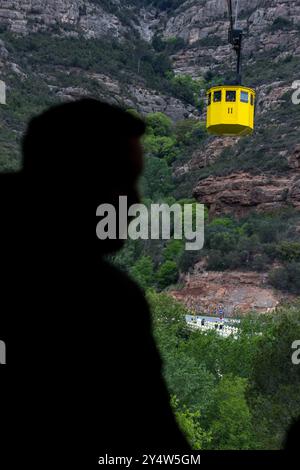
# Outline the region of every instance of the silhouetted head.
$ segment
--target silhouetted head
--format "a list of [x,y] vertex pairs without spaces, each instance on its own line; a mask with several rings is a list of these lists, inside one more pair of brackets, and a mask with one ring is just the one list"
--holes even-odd
[[[23,142],[23,173],[30,188],[35,187],[34,200],[42,199],[44,203],[51,205],[51,222],[55,227],[56,217],[65,223],[72,214],[76,217],[76,226],[84,233],[84,220],[91,220],[90,215],[100,204],[107,203],[118,206],[119,195],[127,196],[129,205],[138,202],[137,182],[143,168],[143,157],[140,137],[145,133],[145,125],[142,120],[116,107],[91,99],[86,99],[56,106],[31,120]],[[122,244],[118,242],[111,243],[98,241],[98,248],[104,252],[116,251]],[[67,223],[64,229],[68,230]],[[86,227],[87,232],[91,229]]]

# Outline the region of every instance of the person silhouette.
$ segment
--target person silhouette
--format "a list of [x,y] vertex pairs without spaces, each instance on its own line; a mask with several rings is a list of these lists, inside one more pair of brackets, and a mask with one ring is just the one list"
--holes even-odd
[[[20,394],[14,387],[14,408],[8,407],[7,412],[16,425],[12,431],[23,444],[22,452],[33,461],[42,455],[68,466],[81,457],[86,469],[102,455],[140,455],[152,452],[185,452],[191,449],[178,427],[170,405],[170,398],[162,376],[162,363],[153,338],[149,308],[143,293],[131,279],[107,261],[106,256],[121,249],[125,240],[99,240],[96,234],[92,240],[92,217],[102,203],[114,205],[119,220],[118,200],[120,196],[127,196],[129,205],[139,202],[138,181],[143,169],[143,154],[140,140],[146,129],[142,120],[116,107],[89,98],[53,107],[31,121],[22,142],[23,168],[15,177],[7,175],[14,201],[14,215],[8,224],[9,230],[18,233],[18,251],[8,262],[19,275],[13,287],[18,292],[11,304],[15,316],[11,326],[9,367],[14,368],[19,381],[27,384]],[[27,444],[35,442],[34,449]]]

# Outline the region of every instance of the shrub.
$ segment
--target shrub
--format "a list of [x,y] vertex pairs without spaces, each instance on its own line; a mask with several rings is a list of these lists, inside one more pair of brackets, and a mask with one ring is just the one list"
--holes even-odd
[[289,263],[283,267],[273,270],[270,274],[270,281],[273,286],[278,289],[296,294],[300,294],[300,263],[293,262]]
[[143,289],[147,289],[148,288],[153,284],[154,274],[154,268],[152,259],[148,256],[142,256],[136,263],[133,267],[130,272],[131,274],[134,278],[140,285]]
[[144,145],[146,153],[151,157],[164,158],[166,159],[168,164],[172,163],[176,157],[177,152],[175,147],[176,141],[171,137],[164,136],[158,137],[151,135],[147,135],[144,140]]
[[278,246],[277,251],[279,258],[283,260],[284,261],[292,262],[293,261],[300,261],[300,243],[298,242],[294,242],[284,241]]
[[292,28],[293,27],[293,23],[288,19],[283,17],[277,17],[274,21],[272,25],[270,27],[270,31],[275,32],[281,30],[287,30]]
[[187,273],[201,258],[203,256],[203,252],[194,251],[190,251],[184,250],[181,255],[179,259],[178,266],[181,272]]
[[147,157],[145,160],[145,167],[144,174],[142,180],[142,192],[143,196],[150,199],[155,201],[159,201],[163,198],[168,196],[172,193],[173,189],[172,175],[171,170],[167,163],[165,159],[161,159],[152,157]]
[[167,261],[163,264],[162,264],[158,271],[156,276],[157,278],[157,283],[159,287],[159,288],[163,289],[171,285],[172,284],[176,283],[179,274],[176,262],[172,261]]
[[178,75],[171,78],[170,83],[170,91],[178,98],[186,102],[195,106],[199,105],[199,98],[200,92],[203,87],[203,84],[201,80],[194,80],[191,76],[187,75]]
[[163,251],[163,256],[166,261],[172,261],[176,263],[178,262],[181,257],[182,254],[184,249],[184,242],[181,240],[177,240],[173,239],[168,242],[167,245]]
[[171,119],[167,116],[161,112],[155,112],[157,113],[152,113],[147,115],[146,119],[147,129],[149,134],[156,136],[166,137],[171,135],[172,131],[173,124]]
[[207,268],[208,270],[219,271],[223,271],[229,268],[230,266],[230,259],[226,256],[219,250],[211,250],[209,254],[208,262],[207,264]]

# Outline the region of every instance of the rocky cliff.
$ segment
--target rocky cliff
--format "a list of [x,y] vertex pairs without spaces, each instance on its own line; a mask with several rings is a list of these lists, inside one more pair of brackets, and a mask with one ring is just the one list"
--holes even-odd
[[194,190],[195,197],[203,202],[210,210],[211,216],[223,214],[234,214],[239,217],[246,216],[250,209],[263,212],[276,210],[290,207],[294,207],[300,210],[300,172],[289,172],[284,176],[278,176],[258,175],[254,176],[248,173],[234,173],[228,176],[220,177],[209,177],[201,182]]
[[[232,64],[233,56],[230,47],[227,43],[227,34],[228,24],[226,16],[227,9],[225,0],[190,0],[183,2],[177,10],[160,11],[152,6],[152,2],[128,0],[123,2],[115,0],[0,0],[0,30],[21,35],[28,35],[34,33],[44,33],[61,37],[110,38],[120,41],[136,37],[150,42],[156,34],[168,40],[182,38],[185,44],[180,51],[171,56],[175,73],[188,74],[194,77],[202,77],[207,72],[219,74],[226,72]],[[256,55],[275,52],[277,62],[292,54],[294,58],[300,55],[299,33],[300,21],[300,7],[298,1],[240,0],[239,25],[246,31],[245,52],[245,60],[254,68]],[[117,101],[127,100],[126,104],[137,106],[141,112],[162,110],[178,121],[196,111],[175,98],[141,86],[134,88],[138,77],[134,77],[133,86],[130,90],[121,89],[112,76],[96,77],[101,83],[105,92],[110,98],[112,89]],[[14,63],[14,57],[7,57],[7,52],[2,52],[0,59],[18,73],[19,68]],[[260,108],[278,103],[278,97],[269,95],[266,101],[261,99]],[[63,90],[58,95],[62,97],[79,94],[79,90]]]
[[172,291],[171,294],[174,298],[181,302],[190,310],[197,314],[216,315],[218,311],[219,305],[223,306],[227,316],[232,317],[240,317],[252,310],[260,313],[264,313],[272,311],[284,300],[293,300],[293,295],[287,296],[271,288],[268,284],[268,277],[267,273],[246,272],[205,272],[207,273],[189,275],[184,278],[184,284],[183,288],[177,291]]
[[[177,9],[159,10],[159,1],[154,8],[151,1],[128,0],[124,2],[117,0],[0,0],[0,72],[8,87],[8,96],[17,90],[25,94],[28,83],[34,81],[44,88],[45,103],[84,96],[93,96],[136,109],[143,114],[160,110],[176,121],[193,117],[199,119],[198,109],[176,94],[173,87],[161,86],[160,80],[146,79],[148,67],[152,67],[154,75],[163,67],[159,53],[154,64],[149,57],[153,39],[158,38],[166,43],[181,39],[180,47],[168,53],[176,75],[185,74],[201,80],[208,87],[212,76],[219,79],[229,77],[234,65],[234,56],[227,42],[228,19],[226,2],[222,0],[189,0],[180,2]],[[254,137],[243,139],[207,138],[189,155],[174,164],[173,173],[179,188],[182,180],[190,182],[190,193],[210,207],[212,213],[232,212],[242,214],[253,209],[266,210],[289,205],[299,208],[299,129],[300,105],[292,105],[292,83],[300,77],[300,5],[298,1],[286,0],[239,0],[238,26],[245,30],[244,53],[244,82],[257,88],[256,131]],[[111,60],[122,62],[115,67],[107,66],[108,57],[101,66],[101,55],[107,39],[116,42],[111,44],[112,54],[121,45],[117,55]],[[52,49],[42,51],[43,47],[27,39],[41,33],[52,40]],[[86,46],[68,61],[68,51],[76,48],[76,41]],[[9,135],[16,130],[11,120],[5,118],[4,131]],[[100,42],[94,52],[89,52],[91,38]],[[55,51],[62,48],[61,57],[55,58]],[[200,118],[205,121],[205,107]],[[129,61],[131,47],[133,57]]]
[[7,27],[9,31],[19,34],[25,34],[41,32],[68,34],[78,35],[81,33],[88,37],[98,37],[108,35],[118,38],[122,38],[126,32],[127,29],[118,17],[112,12],[118,8],[119,2],[111,0],[111,13],[103,7],[109,2],[77,0],[53,0],[49,1],[41,0],[1,0],[0,7],[0,24]]
[[[113,103],[136,109],[143,114],[158,111],[162,111],[175,120],[183,119],[197,113],[194,107],[173,96],[151,87],[139,75],[138,57],[136,68],[129,78],[106,72],[106,67],[103,68],[103,73],[96,73],[96,69],[101,71],[101,67],[89,66],[89,73],[82,67],[63,66],[60,62],[53,64],[51,73],[40,65],[40,70],[28,70],[27,64],[17,58],[12,50],[8,51],[11,37],[29,37],[35,34],[43,34],[53,38],[64,38],[69,41],[74,40],[74,48],[76,48],[76,41],[93,39],[115,41],[120,44],[136,40],[150,41],[154,33],[153,29],[157,23],[157,11],[153,9],[136,9],[135,5],[129,2],[93,0],[89,1],[81,0],[26,0],[21,2],[16,0],[0,1],[0,33],[2,30],[2,40],[0,35],[0,71],[7,83],[8,87],[13,87],[13,76],[10,80],[11,71],[19,79],[27,80],[32,73],[49,87],[54,99],[72,99],[85,96],[95,95],[101,99],[105,99]],[[72,85],[71,75],[77,77],[81,86]],[[62,76],[69,77],[69,85],[64,87]],[[53,74],[60,75],[60,79],[53,83]],[[23,54],[31,55],[29,51],[25,51],[25,41]],[[124,54],[128,53],[128,44]],[[97,61],[95,55],[92,61]],[[93,84],[98,84],[97,90]]]
[[[168,19],[164,32],[165,37],[179,36],[183,38],[189,46],[188,50],[181,51],[174,59],[175,67],[179,72],[188,72],[197,77],[212,68],[224,67],[224,62],[232,59],[231,48],[227,43],[228,33],[228,25],[226,20],[227,10],[227,2],[220,0],[209,0],[207,1],[190,1],[183,4],[182,8]],[[237,25],[245,31],[246,39],[244,46],[244,51],[247,59],[255,63],[255,56],[265,52],[282,49],[278,55],[277,60],[281,57],[293,53],[299,57],[300,53],[299,35],[300,17],[300,6],[298,1],[286,0],[240,0],[239,5],[239,13]]]

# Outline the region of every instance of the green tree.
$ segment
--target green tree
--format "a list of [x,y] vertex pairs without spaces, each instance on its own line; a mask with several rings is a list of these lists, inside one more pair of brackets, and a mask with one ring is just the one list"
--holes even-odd
[[158,202],[165,197],[169,196],[174,188],[172,178],[172,173],[170,168],[165,160],[150,157],[146,157],[145,162],[145,166],[144,173],[141,184],[143,196],[153,201]]
[[168,163],[173,163],[172,162],[176,157],[176,147],[175,149],[176,142],[174,138],[165,136],[160,137],[150,134],[145,137],[144,141],[144,145],[145,151],[148,156],[160,158],[165,158]]
[[152,286],[154,278],[154,268],[152,259],[148,256],[142,256],[135,264],[130,271],[130,273],[143,289],[146,289]]
[[176,262],[172,261],[166,261],[166,262],[162,264],[157,272],[156,277],[159,288],[163,289],[177,282],[179,271],[178,273],[178,268]]
[[210,429],[212,436],[212,441],[211,445],[214,450],[244,450],[251,449],[253,445],[253,437],[251,419],[251,414],[246,399],[245,394],[247,385],[247,381],[243,378],[230,376],[224,376],[220,381],[215,391],[215,398],[212,412],[214,416]]
[[237,239],[237,238],[234,233],[226,232],[219,232],[221,233],[216,233],[211,236],[209,242],[210,248],[213,249],[218,249],[222,253],[226,253],[233,250],[236,245]]
[[278,254],[281,259],[285,261],[291,262],[296,261],[300,261],[300,243],[298,242],[294,242],[284,241],[279,244],[278,249]]
[[193,411],[198,411],[205,412],[210,405],[214,395],[215,379],[213,375],[207,370],[204,361],[198,362],[194,358],[189,356],[184,350],[179,347],[175,350],[166,351],[164,355],[165,370],[164,374],[170,393],[179,397],[182,404],[188,407]]
[[300,262],[291,262],[280,268],[273,269],[270,274],[270,281],[273,286],[278,289],[296,294],[300,294]]
[[178,347],[182,340],[188,337],[188,331],[185,319],[187,312],[183,305],[179,303],[169,296],[163,293],[158,293],[154,291],[148,291],[147,296],[151,309],[154,328],[154,334],[160,351],[164,359],[171,351],[175,351]]
[[199,252],[200,251],[190,251],[184,250],[181,255],[178,262],[178,267],[181,272],[187,273],[194,268],[195,264],[200,261],[203,255],[203,251]]
[[184,250],[184,242],[181,240],[170,240],[163,251],[163,257],[165,261],[172,261],[176,263],[178,262]]
[[175,75],[171,80],[172,90],[175,95],[179,98],[186,102],[196,106],[200,104],[199,98],[200,92],[204,85],[202,80],[195,80],[189,75]]
[[292,345],[295,340],[300,338],[300,305],[299,301],[293,305],[279,309],[273,314],[260,317],[258,325],[261,332],[252,363],[253,370],[250,379],[250,387],[248,393],[248,400],[252,410],[254,425],[256,432],[256,441],[259,448],[264,449],[278,449],[282,447],[286,432],[292,420],[300,415],[299,391],[300,387],[300,368],[292,363]]
[[192,118],[193,119],[186,119],[176,122],[174,132],[176,136],[176,139],[181,146],[181,147],[186,146],[198,146],[200,141],[207,137],[207,134],[205,124],[196,119]]
[[157,136],[165,137],[166,136],[170,136],[172,132],[173,124],[171,119],[163,113],[159,112],[155,112],[157,113],[151,113],[147,115],[146,120],[147,127],[148,129],[148,133]]
[[180,408],[179,404],[179,400],[173,395],[171,402],[172,407],[174,411],[177,422],[179,426],[193,450],[198,450],[205,449],[209,448],[212,437],[210,433],[204,430],[201,426],[200,419],[201,415],[199,411],[191,411],[186,407]]

